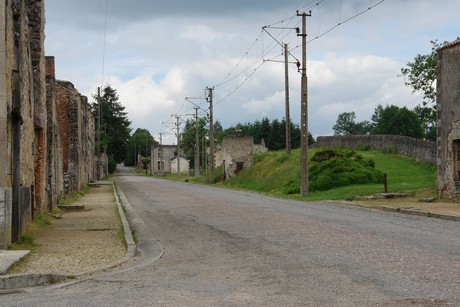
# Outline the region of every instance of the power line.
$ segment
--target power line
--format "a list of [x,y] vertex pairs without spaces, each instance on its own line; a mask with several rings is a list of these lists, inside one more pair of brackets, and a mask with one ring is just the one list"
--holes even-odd
[[[321,34],[312,39],[308,40],[307,43],[309,43],[318,39],[324,36],[336,28],[346,23],[351,20],[352,20],[365,13],[379,5],[385,1],[386,0],[382,0],[377,3],[368,7],[368,8],[346,19],[342,22],[339,21],[338,23],[327,30]],[[296,48],[299,47],[298,45]]]
[[[231,96],[247,82],[260,68],[267,60],[263,59],[276,47],[269,45],[266,49],[263,45],[263,50],[261,56],[256,57],[246,68],[233,76],[232,75],[240,66],[244,59],[248,57],[249,53],[261,38],[263,44],[263,38],[262,34],[265,32],[274,39],[277,44],[283,48],[283,44],[279,41],[285,39],[296,27],[292,27],[286,34],[280,33],[275,37],[265,29],[268,28],[274,28],[287,29],[297,15],[296,14],[279,21],[262,27],[262,31],[250,46],[248,50],[244,54],[244,55],[240,60],[223,79],[224,80],[213,86],[217,88],[232,81],[249,72],[249,76],[245,77],[244,80],[239,83],[226,95],[215,103],[216,105],[222,102]],[[315,3],[311,3],[304,6],[302,9],[308,8],[311,9],[321,4],[324,0],[322,0]],[[298,61],[298,59],[290,52],[288,53]],[[276,26],[283,23],[283,27],[278,27]],[[289,20],[288,24],[284,23]],[[295,24],[299,25],[300,21]],[[278,38],[282,36],[282,39]],[[295,48],[291,50],[297,49]]]
[[107,28],[108,10],[108,0],[106,0],[105,3],[105,18],[104,22],[103,41],[102,61],[101,84],[101,88],[105,87],[104,86],[104,81],[105,67],[105,63],[106,43]]
[[[293,15],[282,20],[263,27],[257,38],[253,41],[248,49],[233,68],[225,76],[221,81],[213,87],[218,88],[233,81],[246,74],[249,73],[243,80],[236,84],[236,86],[226,95],[221,99],[214,103],[215,106],[226,100],[242,87],[263,65],[265,62],[272,61],[264,59],[276,46],[283,46],[280,40],[284,40],[296,27],[289,28],[287,33],[284,35],[282,33],[275,37],[268,32],[265,28],[274,28],[283,29],[288,27],[288,26],[297,15]],[[340,15],[338,23],[319,35],[307,41],[309,43],[314,41],[323,37],[338,27],[356,18],[381,4],[385,0],[380,0],[380,1],[364,10],[342,21],[340,21],[342,14],[343,0],[340,6]],[[241,67],[244,60],[249,57],[250,53],[259,41],[262,41],[262,51],[260,55],[255,57],[244,69],[235,74],[234,73]],[[273,38],[276,43],[274,46],[270,44],[266,47],[263,45],[264,31]],[[314,3],[312,2],[304,6],[302,10],[309,9],[313,9],[320,6],[325,0],[321,0]],[[290,55],[297,59],[292,53],[295,49],[302,47],[299,45],[289,51]],[[277,27],[280,23],[284,26]],[[289,19],[289,22],[286,26],[285,24]],[[282,39],[278,38],[282,35]],[[300,23],[299,21],[296,26]]]

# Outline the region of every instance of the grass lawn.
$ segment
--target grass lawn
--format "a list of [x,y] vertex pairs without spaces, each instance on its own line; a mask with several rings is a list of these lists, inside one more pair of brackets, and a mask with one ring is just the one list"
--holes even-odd
[[[271,152],[254,156],[255,157],[253,166],[241,172],[239,176],[226,181],[224,185],[234,188],[251,190],[266,193],[280,197],[299,199],[301,198],[299,194],[288,195],[283,192],[283,188],[287,183],[299,181],[300,173],[300,154],[299,150],[294,150],[290,156],[283,151]],[[436,195],[436,167],[432,165],[419,163],[414,160],[393,154],[387,154],[382,152],[372,151],[357,151],[361,156],[374,160],[376,169],[388,174],[388,192],[405,192],[419,194],[424,197]],[[324,191],[318,191],[309,193],[304,199],[309,200],[323,200],[352,199],[357,196],[370,195],[384,191],[383,184],[367,184],[363,185],[354,185],[336,188]],[[315,150],[311,150],[308,156],[312,156]]]

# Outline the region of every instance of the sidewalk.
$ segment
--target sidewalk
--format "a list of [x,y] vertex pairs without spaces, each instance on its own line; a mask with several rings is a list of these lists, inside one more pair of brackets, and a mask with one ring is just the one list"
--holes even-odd
[[0,275],[0,291],[34,286],[52,283],[68,279],[73,279],[120,265],[134,256],[135,245],[132,239],[131,232],[122,208],[114,192],[112,182],[100,182],[90,188],[89,192],[73,203],[67,209],[62,209],[62,216],[52,220],[51,226],[37,232],[34,241],[37,245],[33,250],[20,261],[24,255],[17,251],[0,251],[0,274],[2,267],[10,267],[6,275]]
[[433,199],[420,199],[408,197],[409,198],[387,198],[389,199],[382,198],[380,199],[371,197],[368,199],[363,198],[352,201],[329,201],[329,203],[334,203],[344,205],[350,205],[364,208],[381,210],[389,212],[394,212],[404,214],[441,219],[447,220],[458,221],[460,222],[460,203],[456,202],[450,202],[440,201]]

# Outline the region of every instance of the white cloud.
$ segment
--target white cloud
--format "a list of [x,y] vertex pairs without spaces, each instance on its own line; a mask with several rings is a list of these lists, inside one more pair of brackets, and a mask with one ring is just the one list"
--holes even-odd
[[[231,1],[134,1],[110,0],[109,4],[105,54],[103,54],[105,1],[99,0],[46,0],[46,53],[56,57],[57,78],[71,81],[82,93],[91,97],[102,84],[110,83],[118,92],[134,128],[146,128],[153,134],[168,131],[162,123],[169,121],[171,114],[193,113],[193,105],[185,100],[186,96],[203,97],[206,86],[216,85],[230,73],[233,80],[215,88],[215,102],[222,101],[215,106],[215,116],[225,127],[241,122],[251,122],[265,116],[280,119],[284,117],[284,64],[267,62],[251,75],[260,62],[254,63],[254,59],[271,49],[263,58],[282,60],[281,47],[267,34],[260,35],[261,27],[295,15],[295,11],[305,5],[296,0],[280,1],[270,0],[263,3],[239,0]],[[392,104],[412,108],[419,103],[420,97],[412,94],[398,75],[401,68],[417,54],[430,52],[430,39],[453,40],[458,34],[458,22],[456,14],[460,8],[458,1],[449,1],[442,4],[427,0],[408,0],[404,1],[386,1],[374,9],[339,27],[308,46],[308,63],[310,131],[315,135],[330,134],[339,113],[354,110],[358,120],[368,120],[378,104]],[[340,6],[332,1],[325,1],[313,9],[312,16],[308,18],[309,39],[320,34],[332,26],[369,6],[369,1],[346,0]],[[300,75],[293,63],[290,68],[291,119],[295,122],[300,121]],[[273,30],[273,35],[280,41],[289,43],[295,56],[300,59],[300,39],[293,32]],[[283,25],[298,26],[300,18],[286,19]],[[205,109],[208,103],[204,100],[193,100]]]

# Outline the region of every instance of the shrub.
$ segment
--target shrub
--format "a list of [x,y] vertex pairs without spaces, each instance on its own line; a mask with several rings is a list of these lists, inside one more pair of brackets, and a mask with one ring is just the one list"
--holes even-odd
[[295,180],[289,180],[283,187],[283,193],[286,194],[299,194],[300,192],[300,180],[293,179]]
[[310,191],[327,190],[336,187],[358,184],[383,183],[383,173],[375,169],[375,162],[370,159],[365,159],[354,151],[326,149],[318,152],[312,157],[309,172],[309,187]]
[[109,156],[108,161],[108,171],[111,175],[112,174],[114,173],[116,169],[116,165],[117,165],[113,157],[114,156]]

